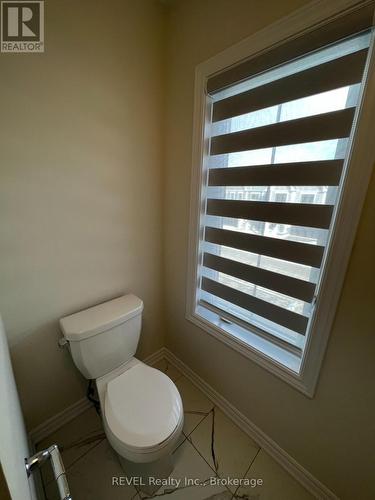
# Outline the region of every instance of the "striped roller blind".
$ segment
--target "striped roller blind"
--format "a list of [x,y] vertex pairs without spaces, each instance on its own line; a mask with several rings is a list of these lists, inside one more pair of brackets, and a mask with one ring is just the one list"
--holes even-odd
[[[270,54],[230,69],[208,80],[209,99],[212,105],[212,117],[208,135],[209,151],[204,167],[207,171],[202,213],[197,305],[216,313],[225,320],[247,326],[296,349],[302,349],[314,310],[314,303],[318,293],[326,249],[329,244],[335,210],[339,200],[354,119],[360,96],[370,37],[369,29],[322,47],[317,43],[307,54],[305,44],[299,41],[297,51],[295,42]],[[369,27],[368,12],[362,11],[358,28]],[[347,28],[347,18],[337,33],[342,36]],[[314,41],[322,39],[311,35]],[[326,37],[326,43],[333,41]]]

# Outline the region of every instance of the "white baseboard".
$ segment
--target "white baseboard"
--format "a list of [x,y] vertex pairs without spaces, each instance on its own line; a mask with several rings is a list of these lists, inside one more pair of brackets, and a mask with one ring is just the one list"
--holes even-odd
[[55,415],[51,417],[30,431],[29,436],[31,441],[35,444],[41,441],[64,425],[71,420],[75,418],[92,406],[90,402],[86,397],[84,397],[62,411]]
[[[143,360],[147,364],[153,365],[164,358],[173,365],[199,389],[239,427],[247,434],[293,477],[308,491],[316,498],[322,500],[339,500],[337,496],[318,480],[258,427],[229,402],[168,349],[163,347]],[[92,406],[87,398],[83,398],[56,415],[50,418],[32,430],[29,434],[30,439],[34,444],[40,441]]]
[[166,353],[167,349],[164,347],[161,348],[152,354],[143,359],[142,361],[147,364],[152,365],[156,364],[156,363],[164,358],[166,358]]
[[[41,441],[70,421],[72,420],[91,407],[92,405],[88,399],[84,397],[62,411],[48,419],[33,429],[29,433],[29,439],[34,445]],[[165,348],[162,348],[144,359],[144,362],[151,365],[155,364],[165,357]]]
[[166,360],[173,365],[199,389],[239,427],[248,435],[307,490],[316,498],[322,500],[339,500],[337,496],[309,472],[258,427],[229,402],[168,349],[164,349],[164,355]]

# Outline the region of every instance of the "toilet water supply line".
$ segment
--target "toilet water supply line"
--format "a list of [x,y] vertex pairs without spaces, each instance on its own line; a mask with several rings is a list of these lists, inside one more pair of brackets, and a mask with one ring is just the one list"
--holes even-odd
[[25,464],[27,476],[30,476],[33,471],[43,465],[48,460],[50,459],[55,479],[56,480],[61,500],[72,500],[72,496],[71,496],[64,466],[62,460],[60,452],[57,445],[54,444],[48,448],[38,452],[32,456],[25,459]]
[[[96,411],[99,416],[100,414],[100,404],[99,399],[94,397],[95,395],[95,386],[93,386],[93,380],[89,380],[89,382],[86,395],[87,399],[93,404]],[[63,337],[58,340],[58,344],[60,348],[63,348],[69,345],[69,342]]]
[[96,398],[93,396],[97,395],[97,391],[95,390],[96,386],[94,384],[94,380],[90,379],[89,382],[86,395],[88,400],[93,404],[97,414],[100,416],[101,415],[100,402],[98,397]]

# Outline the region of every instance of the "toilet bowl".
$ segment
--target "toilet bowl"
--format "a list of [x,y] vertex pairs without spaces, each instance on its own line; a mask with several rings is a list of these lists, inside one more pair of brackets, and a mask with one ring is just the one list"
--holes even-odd
[[150,463],[161,459],[173,451],[181,435],[183,424],[183,409],[180,395],[174,383],[162,372],[143,363],[135,358],[112,372],[96,380],[100,402],[104,427],[108,440],[115,451],[122,457],[132,462],[139,463]]
[[182,432],[183,422],[183,408],[181,398],[177,388],[171,379],[164,373],[143,363],[134,357],[140,336],[143,302],[136,296],[129,294],[60,319],[60,327],[76,366],[87,379],[95,379],[98,392],[104,429],[108,440],[112,447],[118,454],[127,474],[144,477],[149,475],[167,477],[172,471],[171,454],[177,444]]

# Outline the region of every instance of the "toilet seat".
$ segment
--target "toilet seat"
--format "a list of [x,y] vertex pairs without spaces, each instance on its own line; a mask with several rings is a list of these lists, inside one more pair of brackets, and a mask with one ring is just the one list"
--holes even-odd
[[138,363],[110,381],[107,385],[105,396],[104,413],[106,426],[109,432],[112,446],[125,456],[143,455],[142,462],[146,458],[144,454],[151,455],[157,453],[167,447],[179,437],[183,423],[183,409],[180,395],[174,383],[162,372],[142,363]]

